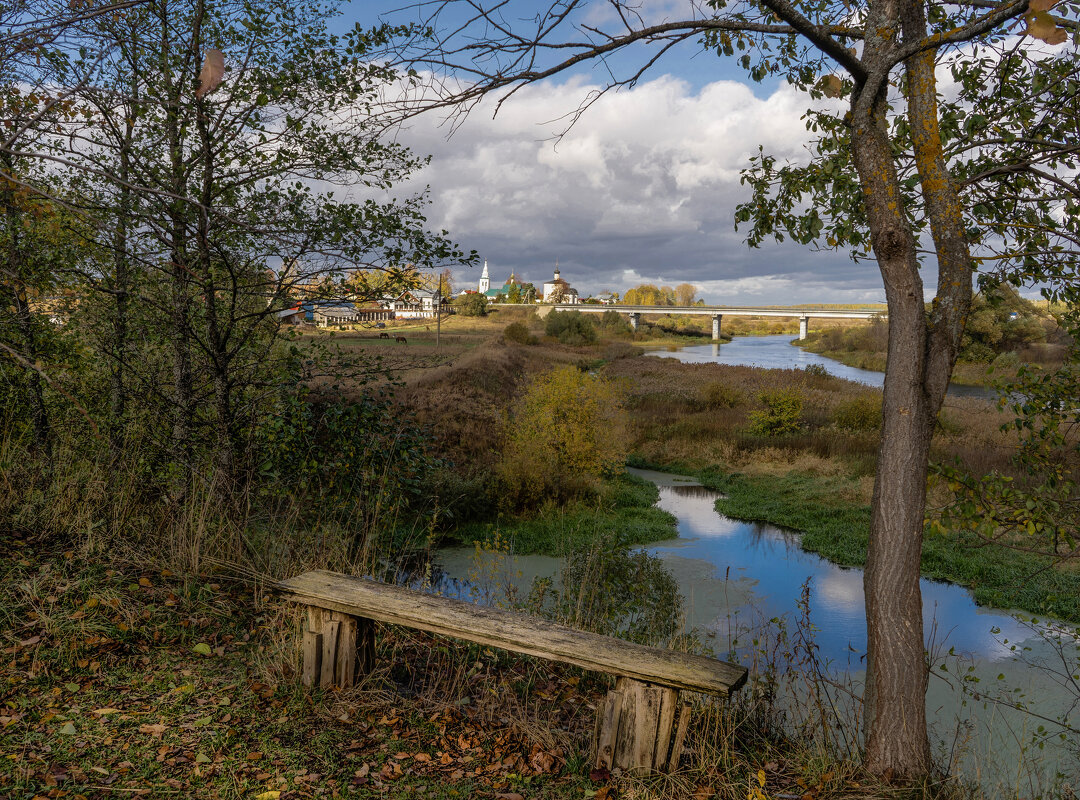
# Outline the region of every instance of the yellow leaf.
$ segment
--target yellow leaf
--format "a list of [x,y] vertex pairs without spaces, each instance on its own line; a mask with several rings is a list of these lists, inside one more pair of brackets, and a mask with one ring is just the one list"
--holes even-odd
[[200,98],[216,89],[222,81],[224,73],[224,60],[223,53],[216,49],[207,49],[204,62],[199,77],[199,87],[196,92],[196,97]]
[[841,96],[843,85],[841,80],[838,76],[830,74],[822,77],[819,83],[822,92],[828,97],[836,98]]
[[276,800],[281,796],[281,792],[277,790],[271,790],[262,793],[255,796],[255,800]]
[[757,778],[760,786],[764,787],[766,783],[766,774],[763,770],[759,769],[757,773]]
[[1042,11],[1028,12],[1025,18],[1027,23],[1026,34],[1030,36],[1041,40],[1048,44],[1055,45],[1065,43],[1067,36],[1065,30],[1057,26],[1057,20],[1048,13]]

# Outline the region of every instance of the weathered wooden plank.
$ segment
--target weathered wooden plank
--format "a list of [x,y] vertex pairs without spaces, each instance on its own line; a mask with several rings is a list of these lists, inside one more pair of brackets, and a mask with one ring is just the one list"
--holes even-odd
[[594,765],[597,768],[604,768],[611,770],[614,766],[615,746],[618,732],[621,713],[622,693],[616,690],[612,690],[607,693],[606,699],[600,714],[600,730],[597,741],[597,753]]
[[328,619],[323,622],[322,637],[323,648],[321,662],[321,673],[320,686],[329,687],[335,685],[335,672],[338,646],[338,637],[340,621]]
[[640,694],[645,685],[642,682],[622,677],[616,681],[616,690],[622,694],[622,701],[616,738],[613,761],[613,766],[625,770],[633,765],[635,735],[638,723],[637,714],[642,704]]
[[631,745],[630,770],[636,774],[648,774],[652,772],[656,756],[657,734],[660,715],[663,688],[639,683],[636,695],[638,705],[635,716],[635,723],[632,735],[633,740]]
[[680,709],[679,716],[678,725],[670,756],[669,765],[671,769],[678,769],[688,731],[691,714],[691,706],[687,703],[683,703]]
[[623,676],[676,689],[685,689],[725,696],[744,684],[747,674],[747,668],[710,658],[640,645],[622,640],[581,631],[507,610],[481,607],[459,600],[429,595],[401,587],[325,571],[312,571],[280,583],[277,587],[299,602],[387,623],[397,624],[574,665],[596,671]]
[[657,770],[662,771],[666,769],[676,707],[678,702],[679,694],[676,690],[658,687],[658,690],[661,694],[661,703],[656,734],[656,753],[654,761],[654,765]]
[[306,628],[303,633],[303,647],[302,682],[304,686],[309,687],[317,686],[320,682],[321,664],[322,634]]
[[339,624],[335,671],[336,683],[342,688],[352,687],[355,681],[357,654],[357,623],[356,618],[346,615],[336,614],[336,620]]

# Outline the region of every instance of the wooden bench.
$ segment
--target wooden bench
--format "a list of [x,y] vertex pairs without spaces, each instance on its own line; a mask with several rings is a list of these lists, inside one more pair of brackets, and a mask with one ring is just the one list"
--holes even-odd
[[641,645],[616,638],[585,632],[508,610],[493,608],[327,571],[312,571],[277,584],[290,600],[307,605],[307,624],[304,629],[302,681],[309,686],[350,686],[374,665],[374,621],[400,625],[619,676],[614,690],[610,691],[598,713],[596,766],[640,773],[663,770],[680,755],[690,720],[690,705],[679,701],[679,691],[688,690],[726,697],[746,682],[747,668],[706,657]]

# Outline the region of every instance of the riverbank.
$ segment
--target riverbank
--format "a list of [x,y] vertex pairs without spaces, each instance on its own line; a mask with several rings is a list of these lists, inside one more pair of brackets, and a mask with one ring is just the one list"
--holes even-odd
[[[996,342],[994,348],[965,338],[966,345],[954,367],[951,379],[952,384],[992,388],[1015,379],[1020,365],[1032,365],[1047,369],[1056,369],[1062,364],[1067,349],[1068,337],[1048,315],[1042,315],[1037,323],[1024,328],[1028,335],[1044,337],[1028,340],[1009,335],[1009,328],[1020,326],[1019,322],[999,320],[996,325],[984,321],[983,325],[996,330],[995,334],[981,333]],[[855,368],[885,373],[888,344],[888,327],[886,322],[876,321],[868,325],[855,326],[845,329],[831,328],[812,330],[807,338],[792,342],[806,350]]]
[[[496,532],[514,531],[516,552],[566,554],[568,542],[584,544],[592,532],[615,527],[628,531],[628,541],[644,542],[666,524],[655,520],[619,519],[623,512],[643,513],[639,498],[623,507],[591,498],[582,503],[528,510],[523,514],[502,507],[490,494],[502,442],[500,430],[512,422],[513,404],[532,376],[559,364],[575,363],[623,387],[632,463],[703,477],[730,495],[723,513],[805,531],[804,547],[840,564],[860,565],[865,557],[880,412],[880,392],[809,369],[765,369],[644,357],[632,348],[610,341],[583,347],[566,347],[551,342],[529,345],[493,341],[453,364],[409,382],[401,394],[409,406],[432,424],[438,441],[455,443],[442,454],[474,471],[457,516],[463,522],[448,532],[454,541],[483,541]],[[923,573],[929,578],[953,581],[971,589],[979,603],[1080,620],[1078,574],[1035,554],[990,545],[961,532],[926,535]],[[950,396],[946,401],[932,445],[933,459],[948,462],[958,459],[976,473],[998,470],[1010,475],[1015,436],[1000,429],[1007,416],[985,401]],[[762,414],[762,398],[778,392],[790,393],[798,401],[794,432],[776,435],[755,428],[755,415]],[[943,506],[951,497],[946,485],[931,486],[930,504]],[[476,486],[487,486],[487,497],[477,496]]]
[[[794,472],[782,475],[725,474],[707,470],[699,474],[702,484],[724,493],[716,505],[719,512],[736,519],[766,522],[800,532],[800,546],[842,566],[865,567],[870,518],[870,505],[843,499],[858,493],[850,478],[838,475],[828,476]],[[1018,555],[1015,550],[988,547],[974,534],[956,533],[927,533],[924,538],[921,569],[923,577],[951,582],[970,589],[977,604],[996,608],[1021,610],[1039,616],[1052,616],[1069,622],[1080,622],[1080,572],[1055,570],[1052,558],[1027,554]]]

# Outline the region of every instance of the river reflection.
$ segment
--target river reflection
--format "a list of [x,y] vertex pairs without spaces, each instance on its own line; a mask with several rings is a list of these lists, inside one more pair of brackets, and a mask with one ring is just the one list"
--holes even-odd
[[[770,525],[732,520],[715,511],[717,493],[699,486],[671,485],[665,474],[634,470],[635,474],[660,484],[660,507],[678,517],[679,538],[647,548],[661,558],[700,559],[714,566],[713,582],[740,581],[748,584],[739,604],[707,607],[687,596],[687,627],[726,636],[734,614],[747,621],[752,614],[768,619],[788,617],[796,610],[804,583],[810,587],[812,618],[820,629],[815,638],[822,656],[837,665],[860,670],[867,645],[861,569],[843,568],[799,548],[799,535]],[[977,607],[966,589],[946,583],[925,580],[921,582],[927,643],[942,652],[949,650],[985,661],[995,661],[1011,657],[1010,645],[1032,636],[1030,629],[1010,614]]]
[[[674,358],[689,363],[716,363],[728,365],[780,369],[804,368],[812,364],[823,366],[831,375],[878,388],[883,387],[884,373],[852,367],[793,345],[791,335],[772,335],[768,336],[736,336],[729,342],[687,346],[671,349],[656,349],[646,351],[649,355]],[[996,401],[997,393],[985,387],[950,384],[948,392],[953,397],[971,397]]]
[[[1067,718],[1077,728],[1080,696],[1074,677],[1075,657],[1055,647],[1044,624],[1033,626],[1004,611],[977,607],[966,588],[923,579],[924,624],[931,665],[927,707],[935,753],[952,773],[961,773],[980,784],[989,796],[1033,796],[1055,783],[1080,781],[1076,742],[1058,737],[1054,719]],[[660,506],[677,517],[679,537],[647,546],[676,578],[684,597],[685,629],[694,630],[721,655],[735,650],[742,661],[752,663],[748,645],[758,633],[774,638],[779,624],[792,631],[804,582],[810,588],[810,616],[818,656],[841,681],[850,681],[857,697],[863,675],[866,641],[861,569],[840,567],[800,549],[798,534],[769,525],[732,520],[715,511],[716,492],[689,483],[691,479],[645,470],[630,471],[660,487]],[[522,597],[535,577],[551,577],[558,587],[560,559],[544,556],[498,556],[477,566],[473,547],[440,550],[437,559],[448,580],[440,590],[472,599],[498,601],[510,592]],[[1008,708],[1015,702],[1024,703],[1038,718]],[[799,705],[800,690],[792,688],[792,704]]]

